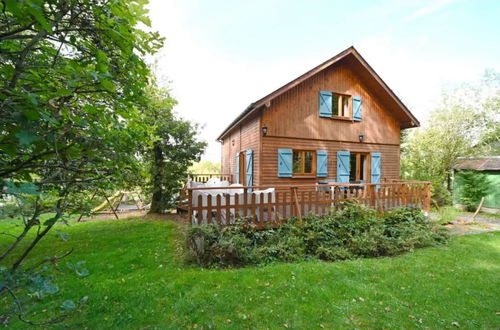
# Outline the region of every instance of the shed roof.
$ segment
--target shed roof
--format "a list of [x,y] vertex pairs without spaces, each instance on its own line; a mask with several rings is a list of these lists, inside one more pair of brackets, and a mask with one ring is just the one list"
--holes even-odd
[[253,113],[267,104],[270,104],[271,100],[281,95],[304,81],[344,59],[348,58],[352,58],[358,67],[362,70],[369,73],[375,84],[381,88],[381,92],[388,96],[398,110],[400,117],[405,119],[401,121],[401,128],[408,128],[420,126],[419,122],[416,118],[397,96],[380,77],[359,53],[353,46],[352,46],[338,54],[307,72],[283,86],[273,92],[250,104],[241,114],[236,117],[220,135],[217,140],[221,141],[224,136],[238,124]]
[[466,170],[489,171],[493,171],[500,170],[500,156],[491,156],[487,157],[458,157],[458,164],[453,167],[456,170]]

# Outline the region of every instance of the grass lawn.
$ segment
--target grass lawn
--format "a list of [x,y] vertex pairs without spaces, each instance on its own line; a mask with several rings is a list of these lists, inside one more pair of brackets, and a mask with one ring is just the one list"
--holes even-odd
[[[454,324],[464,328],[500,328],[500,232],[456,237],[445,247],[423,249],[397,257],[329,263],[315,261],[227,270],[208,270],[184,267],[179,259],[178,245],[181,235],[176,224],[166,221],[131,219],[115,221],[96,221],[58,228],[70,234],[69,241],[64,242],[54,233],[42,242],[28,263],[48,254],[59,254],[74,246],[76,251],[60,263],[57,275],[61,291],[50,299],[46,299],[36,307],[37,315],[49,315],[50,308],[58,307],[65,299],[79,300],[82,296],[89,296],[88,306],[57,326],[75,328],[214,328],[367,328],[454,328]],[[91,275],[83,278],[78,277],[66,266],[66,262],[76,262],[85,260]],[[11,327],[26,327],[18,321],[11,320]],[[11,226],[8,222],[0,222],[0,230]],[[0,311],[5,307],[5,298],[0,304]],[[0,246],[7,244],[2,237]]]

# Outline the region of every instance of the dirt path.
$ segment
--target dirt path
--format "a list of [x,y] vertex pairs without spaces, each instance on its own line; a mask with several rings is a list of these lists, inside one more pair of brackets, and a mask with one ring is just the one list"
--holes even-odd
[[474,234],[495,231],[500,231],[500,219],[496,219],[488,218],[477,216],[474,222],[470,222],[470,215],[464,214],[458,217],[450,224],[444,226],[449,229],[451,235],[459,235]]

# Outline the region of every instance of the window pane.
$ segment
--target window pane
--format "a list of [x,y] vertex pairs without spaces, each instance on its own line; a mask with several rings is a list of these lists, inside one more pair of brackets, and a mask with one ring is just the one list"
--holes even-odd
[[302,152],[293,152],[293,173],[302,173]]
[[338,116],[340,115],[339,110],[339,99],[340,99],[339,95],[337,95],[333,94],[332,101],[332,107],[333,115]]
[[309,151],[307,152],[305,152],[305,167],[304,172],[307,173],[312,173],[313,159],[313,153]]
[[349,176],[350,182],[355,181],[356,179],[356,154],[352,153],[350,155],[350,171]]
[[343,107],[342,115],[348,117],[349,115],[349,97],[347,96],[342,96],[342,109]]

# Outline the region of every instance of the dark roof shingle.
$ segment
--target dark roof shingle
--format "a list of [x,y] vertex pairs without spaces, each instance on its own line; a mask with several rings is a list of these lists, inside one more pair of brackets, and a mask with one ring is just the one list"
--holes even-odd
[[500,156],[493,156],[489,157],[472,157],[468,158],[460,157],[458,159],[458,164],[453,167],[456,170],[472,170],[483,171],[500,170]]

